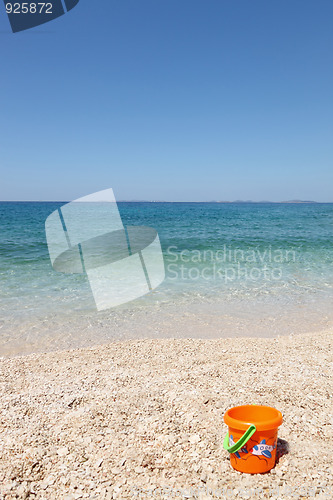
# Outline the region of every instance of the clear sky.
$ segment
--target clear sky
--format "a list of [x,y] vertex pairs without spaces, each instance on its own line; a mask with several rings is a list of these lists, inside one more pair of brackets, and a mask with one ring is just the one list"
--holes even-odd
[[333,201],[333,1],[329,0],[82,0],[75,8],[64,16],[35,29],[15,34],[11,32],[4,5],[0,2],[0,200],[71,200],[112,186],[117,200],[141,199],[175,201],[198,201],[242,199],[269,200],[307,199],[321,201]]

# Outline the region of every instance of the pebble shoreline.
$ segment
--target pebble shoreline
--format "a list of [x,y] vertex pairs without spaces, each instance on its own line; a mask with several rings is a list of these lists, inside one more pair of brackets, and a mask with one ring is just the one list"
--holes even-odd
[[[0,359],[0,499],[78,499],[179,498],[194,499],[229,498],[263,498],[282,499],[333,498],[332,372],[332,331],[274,338],[236,338],[207,340],[191,339],[131,340],[93,348]],[[223,421],[224,411],[233,406],[252,403],[273,406],[282,412],[285,421],[279,429],[278,462],[270,473],[259,475],[243,474],[233,470],[222,444],[227,428]]]

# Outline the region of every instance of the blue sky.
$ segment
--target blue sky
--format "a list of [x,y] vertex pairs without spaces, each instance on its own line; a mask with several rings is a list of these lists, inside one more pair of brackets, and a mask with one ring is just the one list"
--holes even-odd
[[11,33],[4,6],[0,3],[0,46],[1,66],[0,89],[0,200],[70,200],[112,186],[118,200],[130,199],[197,201],[244,199],[263,200],[313,199],[319,201],[333,201],[333,60],[332,0],[116,0],[81,0],[77,7],[64,16],[35,29],[15,34]]

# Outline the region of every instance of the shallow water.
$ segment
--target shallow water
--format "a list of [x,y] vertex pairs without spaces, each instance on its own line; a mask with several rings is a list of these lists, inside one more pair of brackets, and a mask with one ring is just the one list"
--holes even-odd
[[165,282],[148,295],[113,309],[97,312],[86,276],[64,274],[54,271],[50,262],[45,236],[44,224],[47,216],[65,203],[0,203],[0,354],[9,354],[90,345],[112,340],[150,336],[190,336],[273,335],[297,333],[326,327],[332,323],[331,313],[333,300],[333,204],[232,204],[196,203],[118,203],[124,225],[143,225],[153,227],[158,231],[163,250],[166,272]]

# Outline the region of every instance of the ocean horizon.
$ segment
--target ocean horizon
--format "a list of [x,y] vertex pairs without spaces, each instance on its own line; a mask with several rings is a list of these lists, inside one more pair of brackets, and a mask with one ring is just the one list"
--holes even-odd
[[[263,204],[261,205],[270,204],[323,204],[321,205],[333,204],[333,202],[324,201],[306,200],[299,200],[273,201],[266,200],[262,201],[248,200],[220,201],[216,200],[204,201],[197,201],[193,200],[189,201],[179,200],[170,201],[162,200],[125,200],[121,199],[116,203],[160,203],[171,204],[176,203],[211,204]],[[0,203],[43,203],[59,203],[63,204],[68,203],[72,200],[0,200]]]

